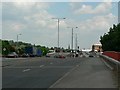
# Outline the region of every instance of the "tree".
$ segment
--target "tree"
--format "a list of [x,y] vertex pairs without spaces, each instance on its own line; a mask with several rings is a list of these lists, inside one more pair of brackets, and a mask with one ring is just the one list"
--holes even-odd
[[2,54],[5,55],[6,55],[11,52],[15,52],[15,48],[11,46],[7,40],[3,40],[2,43]]
[[102,45],[103,50],[106,51],[119,51],[120,53],[120,23],[117,25],[112,25],[114,26],[110,28],[108,33],[106,35],[106,33],[102,36],[100,37],[100,41]]

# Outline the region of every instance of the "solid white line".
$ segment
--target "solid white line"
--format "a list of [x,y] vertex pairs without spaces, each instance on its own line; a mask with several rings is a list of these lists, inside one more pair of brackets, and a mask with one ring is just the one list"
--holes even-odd
[[103,63],[109,68],[112,70],[115,69],[105,61],[102,59]]
[[78,65],[76,65],[76,66],[64,75],[64,76],[57,80],[54,84],[49,87],[50,88],[54,88],[54,86],[66,77],[74,70],[78,67],[80,66]]
[[30,69],[27,69],[23,70],[23,72],[26,72],[32,70]]

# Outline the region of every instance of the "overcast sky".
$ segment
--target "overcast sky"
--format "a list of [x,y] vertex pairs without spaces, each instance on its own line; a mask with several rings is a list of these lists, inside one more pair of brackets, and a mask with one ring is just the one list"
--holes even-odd
[[78,46],[80,46],[80,48],[91,48],[91,44],[99,43],[100,37],[102,35],[107,32],[108,32],[109,28],[112,27],[113,24],[117,24],[118,20],[117,21],[118,15],[118,3],[116,2],[20,2],[19,0],[15,2],[2,2],[2,39],[8,40],[12,40],[16,41],[17,38],[17,34],[21,34],[23,35],[19,35],[19,41],[21,41],[39,45],[44,45],[50,47],[58,46],[57,45],[58,36],[57,24],[57,20],[51,19],[54,18],[67,18],[64,20],[60,20],[60,47],[68,48],[68,45],[71,45],[71,28],[66,28],[69,27],[80,27],[76,29],[74,29],[74,44],[75,42],[75,36],[77,33],[78,39]]

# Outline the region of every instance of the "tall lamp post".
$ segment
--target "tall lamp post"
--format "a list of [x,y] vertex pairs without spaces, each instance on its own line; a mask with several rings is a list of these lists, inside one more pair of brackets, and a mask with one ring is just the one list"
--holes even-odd
[[59,27],[60,19],[67,19],[65,18],[51,18],[53,19],[57,19],[58,25],[58,49],[59,47]]
[[19,54],[18,47],[18,43],[19,35],[23,35],[21,34],[17,34],[17,50]]
[[18,39],[19,35],[23,35],[21,34],[17,34],[17,42],[18,44]]
[[79,28],[77,27],[68,27],[66,28],[71,28],[72,29],[72,33],[71,44],[71,48],[73,52],[73,29],[75,28]]

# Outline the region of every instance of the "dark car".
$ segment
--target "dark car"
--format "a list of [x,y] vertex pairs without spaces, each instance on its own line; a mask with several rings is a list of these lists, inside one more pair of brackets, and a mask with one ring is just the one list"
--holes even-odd
[[94,57],[91,53],[89,56],[90,57]]
[[27,54],[22,54],[21,57],[29,57],[29,55]]
[[65,56],[63,55],[56,55],[53,57],[58,58],[65,58]]

